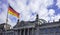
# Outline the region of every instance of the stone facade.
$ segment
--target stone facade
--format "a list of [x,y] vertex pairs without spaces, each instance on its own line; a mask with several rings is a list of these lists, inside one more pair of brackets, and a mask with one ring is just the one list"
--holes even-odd
[[5,23],[1,23],[3,24],[0,24],[0,30],[9,30],[11,26],[11,25]]

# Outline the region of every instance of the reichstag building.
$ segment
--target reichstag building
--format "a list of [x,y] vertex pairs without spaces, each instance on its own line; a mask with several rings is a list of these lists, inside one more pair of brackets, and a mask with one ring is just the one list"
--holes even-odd
[[[18,19],[17,24],[12,28],[14,29],[10,29],[10,25],[8,24],[2,23],[4,24],[0,24],[0,35],[60,35],[60,20],[56,22],[48,22],[42,19],[37,18],[39,17],[37,13],[35,21],[21,21],[20,23]],[[5,28],[5,26],[6,26],[6,27]]]

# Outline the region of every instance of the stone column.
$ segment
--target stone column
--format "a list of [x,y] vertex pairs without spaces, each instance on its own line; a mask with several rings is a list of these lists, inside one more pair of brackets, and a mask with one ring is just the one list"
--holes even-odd
[[21,29],[20,31],[20,35],[21,35]]
[[16,31],[18,30],[14,31],[15,35],[18,35],[18,31]]
[[13,30],[13,35],[15,35],[14,31]]
[[40,35],[39,31],[40,31],[38,26],[36,29],[36,35]]
[[24,28],[23,35],[25,35],[25,30]]
[[32,35],[34,34],[34,31],[32,27]]
[[28,27],[27,34],[28,35],[29,35],[29,29]]

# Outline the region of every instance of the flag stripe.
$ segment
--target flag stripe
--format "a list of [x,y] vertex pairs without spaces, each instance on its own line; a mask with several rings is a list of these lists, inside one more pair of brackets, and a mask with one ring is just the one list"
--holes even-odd
[[9,6],[8,11],[8,13],[19,18],[19,13],[14,10],[11,6]]

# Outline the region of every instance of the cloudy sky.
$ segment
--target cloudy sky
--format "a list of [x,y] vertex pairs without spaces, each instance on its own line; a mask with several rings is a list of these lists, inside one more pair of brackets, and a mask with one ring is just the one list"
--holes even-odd
[[[21,20],[26,21],[34,21],[36,17],[36,14],[38,14],[40,19],[44,19],[44,20],[52,22],[53,20],[58,21],[60,18],[60,0],[0,0],[0,23],[2,23],[6,22],[6,18],[8,10],[9,4],[16,12],[20,13],[20,21],[23,21]],[[15,25],[17,21],[17,17],[13,16],[9,14],[8,15],[8,21],[9,19],[8,24],[11,24],[13,27]]]

